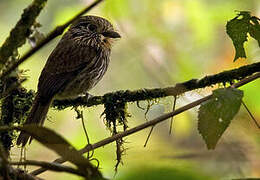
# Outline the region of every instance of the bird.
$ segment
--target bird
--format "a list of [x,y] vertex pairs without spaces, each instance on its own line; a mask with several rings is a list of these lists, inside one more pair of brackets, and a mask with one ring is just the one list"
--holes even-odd
[[[86,16],[82,16],[76,20],[72,24],[65,34],[64,34],[59,42],[48,58],[39,78],[37,90],[32,107],[27,118],[24,123],[25,125],[32,124],[40,126],[43,126],[49,107],[54,99],[62,100],[63,99],[73,99],[83,94],[87,95],[89,90],[93,88],[101,79],[107,70],[110,60],[111,48],[114,40],[121,37],[110,22],[104,18],[98,16],[88,15]],[[17,139],[16,145],[24,147],[30,139],[31,143],[32,137],[24,131],[21,131]]]

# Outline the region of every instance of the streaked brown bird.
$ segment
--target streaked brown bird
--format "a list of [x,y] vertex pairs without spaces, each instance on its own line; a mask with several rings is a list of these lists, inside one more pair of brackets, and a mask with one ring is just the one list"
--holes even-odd
[[[107,70],[110,59],[111,46],[114,38],[120,38],[120,35],[114,29],[111,23],[107,20],[103,18],[95,16],[82,16],[72,24],[68,31],[63,36],[58,44],[49,57],[41,73],[38,84],[38,89],[32,108],[28,117],[26,120],[25,124],[34,124],[42,126],[46,117],[49,107],[51,104],[53,99],[69,99],[75,98],[81,94],[85,94],[99,82]],[[17,140],[17,145],[25,146],[30,138],[30,136],[24,132],[21,132]]]

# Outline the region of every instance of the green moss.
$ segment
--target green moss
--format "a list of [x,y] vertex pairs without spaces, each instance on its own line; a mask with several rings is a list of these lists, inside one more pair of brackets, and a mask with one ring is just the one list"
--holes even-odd
[[[0,125],[3,126],[7,125],[8,126],[13,125],[16,123],[21,124],[23,121],[27,116],[29,110],[32,105],[34,95],[34,91],[27,91],[25,88],[19,87],[10,92],[10,94],[2,100],[1,110],[1,114]],[[1,132],[0,135],[0,142],[4,145],[5,149],[9,151],[12,145],[12,141],[15,137],[15,135],[13,131],[10,131],[6,132]],[[9,78],[9,81],[6,82],[8,82],[14,80],[13,78]]]
[[127,126],[126,113],[127,115],[126,108],[126,103],[123,98],[118,97],[119,94],[120,96],[120,93],[117,93],[113,95],[111,94],[106,94],[104,97],[104,105],[105,109],[104,112],[107,128],[108,126],[111,130],[111,126],[113,125],[113,132],[115,133],[117,132],[116,127],[118,125],[123,125],[124,129],[128,128],[127,127]]
[[239,68],[226,71],[213,75],[206,76],[200,79],[192,79],[188,81],[176,84],[176,86],[172,86],[164,88],[146,89],[142,89],[134,91],[127,90],[123,91],[119,91],[108,93],[103,96],[96,96],[88,98],[89,97],[79,97],[75,99],[71,100],[54,101],[53,106],[60,110],[73,106],[80,106],[89,107],[97,105],[104,104],[110,102],[116,103],[117,101],[126,102],[136,102],[146,100],[151,100],[169,96],[177,96],[189,91],[215,85],[216,84],[223,84],[224,86],[228,83],[232,83],[237,80],[240,80],[253,74],[260,71],[260,62],[240,67]]
[[35,20],[41,11],[44,7],[47,1],[48,0],[34,0],[32,4],[25,9],[24,10],[20,20],[17,23],[15,27],[11,30],[10,35],[5,41],[1,48],[0,49],[0,64],[3,65],[6,63],[9,57],[13,56],[14,52],[26,42],[26,38],[30,35],[31,31],[30,29],[31,27],[35,22]]

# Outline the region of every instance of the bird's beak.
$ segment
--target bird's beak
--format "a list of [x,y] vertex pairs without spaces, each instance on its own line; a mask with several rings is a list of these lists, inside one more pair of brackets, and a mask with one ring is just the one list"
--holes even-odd
[[101,33],[104,37],[113,38],[121,38],[120,34],[114,31],[107,31],[102,33]]

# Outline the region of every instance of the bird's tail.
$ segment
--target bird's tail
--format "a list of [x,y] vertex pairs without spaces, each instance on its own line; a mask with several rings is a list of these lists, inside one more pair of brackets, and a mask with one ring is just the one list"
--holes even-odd
[[[39,95],[38,94],[35,98],[32,108],[29,115],[24,124],[26,125],[29,124],[33,124],[42,126],[46,117],[48,110],[52,100],[51,99],[46,102],[47,101],[42,102],[39,97]],[[22,131],[21,131],[17,139],[17,145],[21,145],[24,147],[27,143],[30,138],[30,142],[32,141],[31,136]]]

